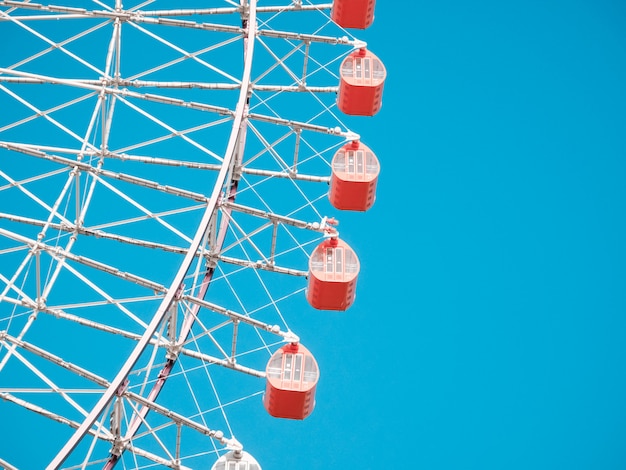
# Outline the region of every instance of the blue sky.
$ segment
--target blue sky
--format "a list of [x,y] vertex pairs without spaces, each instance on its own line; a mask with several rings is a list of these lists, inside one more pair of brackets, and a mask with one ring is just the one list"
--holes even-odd
[[384,62],[388,73],[381,112],[373,117],[346,117],[345,121],[377,155],[382,167],[375,206],[368,213],[339,213],[341,235],[358,252],[362,267],[355,304],[346,312],[306,312],[289,318],[289,325],[315,355],[322,371],[314,413],[304,421],[278,421],[267,416],[253,401],[231,417],[238,437],[266,470],[290,468],[305,470],[401,467],[432,470],[617,469],[626,468],[626,247],[626,111],[626,6],[617,1],[487,2],[421,2],[401,7],[395,2],[378,0],[373,26],[355,33]]
[[[617,469],[626,467],[625,426],[626,271],[625,267],[626,211],[625,99],[626,8],[619,2],[449,2],[418,3],[401,11],[395,2],[378,2],[374,25],[363,34],[373,51],[384,60],[388,72],[382,112],[370,120],[358,120],[359,130],[379,157],[383,167],[376,206],[364,217],[348,221],[365,260],[357,304],[341,322],[332,357],[351,357],[338,365],[332,379],[349,400],[330,405],[340,416],[333,438],[342,436],[332,448],[336,468],[379,468],[390,464],[423,469]],[[324,468],[319,462],[305,468]],[[329,405],[320,401],[318,412]]]

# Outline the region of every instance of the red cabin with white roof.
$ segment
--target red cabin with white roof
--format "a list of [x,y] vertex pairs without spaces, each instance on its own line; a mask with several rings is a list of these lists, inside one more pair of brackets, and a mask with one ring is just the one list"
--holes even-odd
[[337,105],[342,112],[349,115],[355,115],[372,116],[378,112],[382,105],[382,96],[386,72],[384,65],[375,55],[362,47],[348,55],[343,61],[340,68],[340,81]]
[[310,415],[314,408],[316,387],[319,377],[319,371],[317,363],[312,354],[302,345],[298,343],[289,343],[276,351],[271,357],[266,368],[266,388],[263,400],[264,405],[269,414],[275,417],[301,420]]
[[334,0],[331,12],[331,18],[335,23],[344,28],[364,29],[370,26],[374,19],[375,0]]
[[325,240],[316,247],[309,260],[308,286],[306,296],[310,305],[319,310],[335,310],[344,311],[348,309],[354,301],[356,293],[356,284],[360,266],[355,252],[343,241],[334,237]]
[[336,208],[341,210],[366,211],[374,205],[376,188],[380,167],[378,160],[373,152],[365,145],[358,141],[353,141],[337,151],[331,163],[332,173],[330,184],[329,198],[332,205]]

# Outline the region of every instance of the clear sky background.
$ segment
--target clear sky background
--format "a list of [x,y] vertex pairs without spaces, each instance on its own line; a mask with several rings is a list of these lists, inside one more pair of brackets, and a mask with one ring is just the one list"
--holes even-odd
[[[344,120],[378,156],[382,167],[376,203],[369,212],[339,214],[342,236],[358,254],[362,265],[355,304],[346,312],[308,312],[289,318],[289,325],[315,355],[322,370],[314,413],[302,422],[269,418],[258,401],[254,415],[232,416],[237,437],[266,470],[289,469],[307,470],[396,468],[434,470],[619,470],[626,466],[626,3],[607,0],[394,2],[379,0],[373,26],[355,33],[385,64],[388,73],[381,112],[373,117],[349,117]],[[25,443],[23,453],[32,452],[33,443]]]
[[[324,367],[315,413],[303,423],[281,424],[275,445],[268,441],[253,452],[266,467],[317,470],[332,468],[398,468],[435,470],[626,469],[626,62],[626,4],[618,1],[574,1],[378,2],[373,26],[358,34],[384,62],[388,71],[381,113],[372,118],[354,118],[348,121],[380,159],[382,168],[376,205],[366,214],[340,215],[343,228],[363,265],[356,304],[345,314],[329,314],[306,341]],[[276,455],[286,436],[293,445]]]

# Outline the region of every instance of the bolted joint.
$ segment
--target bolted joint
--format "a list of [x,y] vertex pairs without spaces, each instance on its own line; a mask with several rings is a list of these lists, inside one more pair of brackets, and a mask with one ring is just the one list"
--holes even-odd
[[181,346],[179,344],[173,343],[169,343],[168,347],[167,347],[165,356],[167,361],[173,361],[177,360],[181,350]]
[[113,444],[110,453],[116,457],[120,457],[125,447],[124,440],[120,437],[116,437],[113,442]]
[[213,253],[208,253],[210,254],[205,255],[206,265],[207,270],[214,270],[217,266],[218,258],[217,254]]
[[240,181],[241,177],[242,177],[243,169],[242,165],[236,165],[233,169],[232,176],[232,180],[235,181]]

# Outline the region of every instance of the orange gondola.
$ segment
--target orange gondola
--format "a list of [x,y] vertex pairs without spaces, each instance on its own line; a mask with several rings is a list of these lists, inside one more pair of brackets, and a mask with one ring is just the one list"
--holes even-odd
[[332,173],[330,184],[329,197],[331,204],[336,208],[342,210],[365,211],[372,207],[375,201],[377,180],[380,170],[380,166],[375,154],[366,146],[358,141],[353,141],[337,151],[331,163]]
[[364,29],[370,26],[374,19],[375,0],[334,0],[331,12],[331,18],[335,23],[344,28]]
[[302,420],[312,413],[315,403],[315,393],[319,375],[318,365],[312,354],[302,345],[298,343],[289,343],[277,350],[271,357],[266,368],[266,388],[263,400],[264,405],[269,414],[275,417]]
[[309,261],[308,286],[306,296],[310,305],[319,310],[334,310],[345,311],[353,304],[356,293],[356,283],[360,267],[358,259],[354,251],[343,241],[335,237],[324,240],[313,252]]
[[382,95],[386,74],[386,70],[382,62],[372,53],[362,47],[348,55],[343,61],[340,68],[340,83],[337,104],[339,109],[345,114],[352,115],[372,116],[378,112],[382,105]]

